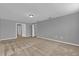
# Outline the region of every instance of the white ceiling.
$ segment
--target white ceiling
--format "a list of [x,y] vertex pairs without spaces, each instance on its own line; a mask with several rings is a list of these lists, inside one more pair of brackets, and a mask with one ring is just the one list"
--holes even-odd
[[[79,4],[77,3],[48,3],[50,4],[46,3],[15,3],[17,4],[13,3],[9,3],[3,4],[4,3],[0,4],[0,18],[5,19],[19,21],[21,22],[32,23],[40,21],[45,20],[49,17],[52,17],[53,18],[65,15],[79,11]],[[35,17],[31,18],[27,16],[29,13],[35,14],[34,15],[34,16]]]

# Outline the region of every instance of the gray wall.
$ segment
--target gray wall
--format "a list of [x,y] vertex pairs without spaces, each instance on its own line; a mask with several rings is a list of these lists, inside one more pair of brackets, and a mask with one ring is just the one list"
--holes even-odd
[[[0,40],[3,39],[11,38],[15,38],[16,36],[16,23],[21,23],[19,22],[7,20],[4,20],[0,19]],[[26,27],[27,32],[26,35],[30,36],[31,34],[31,24],[27,23],[26,25],[27,29]]]
[[31,25],[32,24],[28,23],[26,25],[26,35],[27,37],[31,36]]
[[16,22],[5,20],[0,20],[0,39],[4,39],[16,37],[16,28],[15,25],[16,27]]
[[43,37],[50,38],[62,41],[72,43],[79,44],[79,13],[77,13],[79,12],[68,15],[55,18],[49,18],[49,20],[47,20],[40,22],[37,23],[37,36],[39,36]]

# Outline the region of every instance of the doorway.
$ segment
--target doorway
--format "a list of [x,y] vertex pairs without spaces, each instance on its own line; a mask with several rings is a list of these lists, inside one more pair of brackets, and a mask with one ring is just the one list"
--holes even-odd
[[17,38],[18,38],[22,37],[22,24],[17,24]]
[[19,38],[26,37],[26,24],[20,23],[16,23],[16,37]]

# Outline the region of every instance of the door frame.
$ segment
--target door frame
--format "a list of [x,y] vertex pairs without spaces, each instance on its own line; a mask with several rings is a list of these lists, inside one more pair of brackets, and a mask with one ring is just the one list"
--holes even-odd
[[22,25],[24,23],[16,23],[16,39],[17,37],[17,24],[21,24]]

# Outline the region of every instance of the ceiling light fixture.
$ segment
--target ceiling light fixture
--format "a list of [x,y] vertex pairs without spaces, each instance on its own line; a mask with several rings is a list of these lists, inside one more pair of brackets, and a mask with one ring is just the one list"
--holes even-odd
[[30,18],[33,18],[38,16],[38,14],[37,13],[29,12],[30,13],[26,13],[26,16]]
[[27,17],[31,18],[35,17],[35,14],[33,13],[27,13]]
[[33,14],[29,14],[29,17],[32,18],[35,16]]

